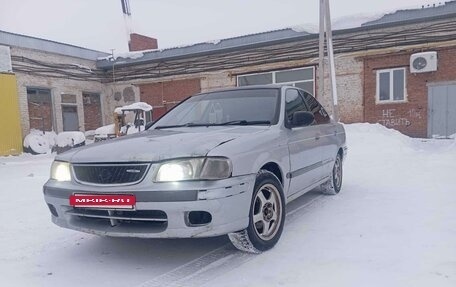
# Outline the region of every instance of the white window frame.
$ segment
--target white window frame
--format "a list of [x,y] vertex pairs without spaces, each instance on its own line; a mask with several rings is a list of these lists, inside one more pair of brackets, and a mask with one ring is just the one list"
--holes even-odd
[[[266,71],[254,73],[244,74],[237,75],[236,80],[237,80],[236,84],[239,88],[239,77],[250,76],[262,74],[266,74],[271,73],[272,75],[272,85],[274,84],[283,85],[287,85],[295,87],[295,84],[299,83],[312,82],[313,84],[313,91],[312,95],[316,96],[315,95],[316,84],[315,79],[316,81],[315,72],[315,66],[306,66],[302,67],[296,68],[270,71]],[[289,82],[285,82],[277,83],[276,80],[276,73],[280,72],[289,71],[301,70],[303,69],[312,69],[312,73],[313,77],[312,80],[302,80]]]
[[[407,93],[407,70],[404,66],[400,68],[394,68],[378,70],[376,72],[376,104],[393,103],[404,103],[408,101],[407,98],[408,98]],[[402,70],[404,73],[404,93],[403,91],[404,98],[401,100],[394,100],[394,71],[399,71],[397,70]],[[388,100],[380,100],[380,74],[383,73],[389,73],[390,77],[390,99]]]

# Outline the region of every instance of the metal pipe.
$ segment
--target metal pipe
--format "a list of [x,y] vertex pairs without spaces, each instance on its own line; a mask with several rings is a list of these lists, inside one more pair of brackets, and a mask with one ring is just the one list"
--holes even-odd
[[327,42],[328,58],[329,62],[329,66],[330,80],[332,101],[333,115],[334,120],[339,121],[338,104],[337,85],[336,80],[335,63],[333,46],[332,37],[330,10],[329,0],[322,0],[326,2],[325,5],[326,7],[325,12]]
[[319,56],[318,77],[318,86],[317,99],[321,100],[323,98],[324,94],[324,54],[325,22],[325,17],[324,19],[325,11],[325,5],[324,0],[320,0],[320,8],[319,6],[320,12],[319,33]]

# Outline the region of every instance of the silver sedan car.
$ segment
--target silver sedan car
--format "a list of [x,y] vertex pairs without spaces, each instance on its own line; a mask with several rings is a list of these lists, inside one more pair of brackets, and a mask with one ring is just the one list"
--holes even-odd
[[50,179],[44,186],[44,197],[51,213],[53,222],[62,227],[99,235],[124,237],[167,238],[209,237],[227,234],[234,245],[243,251],[260,252],[272,248],[280,238],[285,222],[286,204],[316,187],[326,194],[338,194],[342,183],[342,164],[346,155],[346,140],[343,126],[332,120],[317,100],[308,93],[295,87],[272,86],[254,86],[223,90],[195,95],[182,102],[158,120],[145,132],[75,149],[57,156],[52,166]]

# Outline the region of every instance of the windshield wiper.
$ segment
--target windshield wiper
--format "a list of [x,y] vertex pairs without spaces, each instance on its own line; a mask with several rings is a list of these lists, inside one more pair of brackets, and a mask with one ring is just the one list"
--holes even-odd
[[262,125],[267,124],[265,125],[269,125],[272,123],[269,121],[256,121],[238,120],[234,120],[236,121],[231,121],[218,124],[212,124],[215,125],[219,126],[232,125]]
[[185,124],[174,125],[162,126],[158,126],[154,128],[157,129],[162,129],[171,128],[188,127],[193,127],[202,126],[206,126],[207,125],[203,124],[187,123]]
[[217,126],[238,125],[269,125],[272,123],[269,121],[256,121],[238,120],[234,120],[236,121],[232,121],[221,123],[189,123],[177,125],[159,126],[158,126],[154,129],[178,128],[181,127],[202,127]]

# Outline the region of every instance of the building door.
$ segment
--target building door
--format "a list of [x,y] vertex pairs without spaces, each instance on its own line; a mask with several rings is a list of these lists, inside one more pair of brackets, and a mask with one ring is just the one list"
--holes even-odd
[[456,133],[456,83],[451,85],[442,85],[430,86],[428,90],[428,137],[448,137]]
[[63,131],[79,131],[79,121],[78,117],[77,108],[76,106],[62,106],[63,127]]

